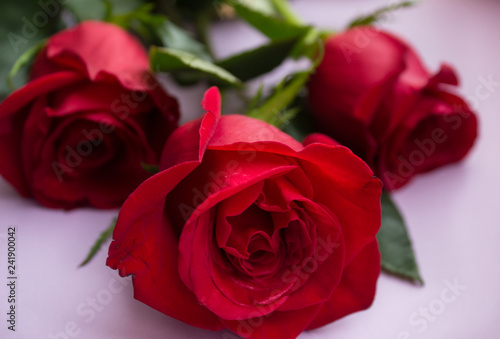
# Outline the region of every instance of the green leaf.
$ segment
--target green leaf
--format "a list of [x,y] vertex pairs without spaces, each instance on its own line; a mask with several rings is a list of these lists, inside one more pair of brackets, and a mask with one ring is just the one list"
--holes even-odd
[[103,3],[105,8],[104,16],[104,20],[109,22],[112,17],[113,13],[113,5],[111,2],[111,0],[102,0]]
[[264,84],[261,83],[257,91],[253,97],[250,100],[247,106],[248,111],[250,111],[256,108],[262,103],[264,87]]
[[[303,45],[315,46],[313,53],[308,46],[308,52],[302,51],[297,51],[297,43],[294,47],[294,51],[298,54],[295,56],[306,55],[311,59],[311,65],[308,70],[296,73],[286,78],[279,84],[275,88],[273,92],[260,106],[256,106],[256,102],[261,98],[261,92],[251,101],[252,105],[248,111],[247,115],[267,122],[284,130],[288,129],[288,133],[298,140],[303,138],[302,132],[312,130],[310,119],[302,116],[299,120],[297,116],[307,110],[300,95],[311,74],[314,72],[319,65],[324,55],[324,49],[321,40],[322,33],[316,31],[311,34],[304,34],[311,43]],[[303,123],[304,121],[304,126],[288,126],[291,124]],[[299,44],[303,44],[304,37],[300,39]],[[294,104],[292,109],[289,108],[293,102]]]
[[287,0],[271,0],[272,3],[278,12],[287,22],[299,25],[303,24],[302,23],[298,16],[295,13],[290,5],[289,1]]
[[[112,7],[107,10],[108,12],[106,21],[113,23],[121,27],[126,30],[135,30],[141,34],[145,32],[141,31],[145,28],[141,26],[138,27],[134,25],[138,23],[145,26],[158,26],[162,24],[164,20],[164,17],[151,14],[154,9],[154,4],[146,4],[139,7],[130,11],[118,14],[113,15],[112,11]],[[143,37],[148,39],[151,37],[147,36]]]
[[293,108],[289,108],[285,109],[274,116],[276,123],[273,121],[271,121],[272,124],[281,129],[282,129],[289,125],[292,119],[294,119],[300,111],[300,107],[291,107]]
[[238,0],[234,1],[227,1],[231,4],[235,2],[238,2],[247,7],[250,8],[255,11],[258,11],[265,14],[269,16],[277,16],[278,14],[275,7],[271,1],[269,0]]
[[116,224],[117,220],[117,218],[115,218],[109,227],[101,233],[99,237],[92,247],[84,261],[78,266],[80,267],[84,266],[90,262],[100,249],[105,242],[112,236],[114,228]]
[[129,12],[134,11],[145,2],[142,0],[73,0],[69,1],[65,1],[65,7],[75,16],[78,21],[91,20],[107,20],[113,14]]
[[416,5],[417,1],[405,1],[403,2],[389,5],[385,7],[381,8],[370,14],[358,17],[351,22],[348,27],[351,28],[358,26],[362,26],[369,25],[373,24],[382,19],[383,15],[390,13],[402,8],[409,7]]
[[146,171],[149,173],[153,174],[157,174],[159,171],[159,167],[158,165],[143,163],[145,162],[141,162],[141,167]]
[[193,38],[190,33],[169,21],[170,20],[165,20],[163,24],[157,28],[157,34],[161,41],[164,47],[166,47],[183,51],[190,53],[204,60],[211,61],[213,60],[204,45]]
[[312,60],[316,59],[319,53],[322,53],[323,45],[322,36],[324,33],[314,27],[310,27],[301,37],[296,44],[293,49],[291,53],[291,58],[298,59],[303,56],[307,57]]
[[[275,126],[282,128],[289,122],[292,116],[288,111],[287,108],[294,100],[302,89],[307,81],[312,71],[304,71],[295,74],[288,79],[285,80],[275,88],[274,93],[260,106],[248,112],[247,115],[267,122]],[[294,109],[292,113],[297,113]]]
[[382,213],[382,221],[381,228],[377,235],[382,259],[382,268],[388,272],[413,281],[417,281],[423,284],[416,261],[411,242],[406,227],[405,223],[400,213],[387,192],[383,192],[381,199]]
[[42,40],[23,53],[17,60],[12,67],[10,71],[7,76],[7,83],[11,90],[15,90],[16,88],[13,81],[14,78],[20,70],[20,69],[29,64],[46,44],[46,40]]
[[[56,2],[55,6],[51,7],[47,10],[40,6],[37,1],[29,0],[17,0],[15,1],[2,1],[0,13],[0,100],[11,92],[10,91],[6,79],[15,62],[28,50],[41,41],[57,31],[61,22],[59,19],[62,7]],[[21,70],[13,80],[15,87],[21,87],[26,81],[28,67]],[[46,24],[41,25],[45,17],[47,20]]]
[[112,17],[110,21],[126,29],[131,29],[135,31],[145,39],[150,40],[153,44],[179,50],[188,52],[202,59],[212,61],[211,57],[203,44],[193,38],[191,33],[171,22],[165,15],[153,14],[151,12],[154,8],[154,4],[147,4],[131,12]]
[[277,17],[256,7],[250,5],[246,2],[231,0],[226,1],[233,6],[239,16],[255,28],[268,37],[273,40],[284,40],[298,37],[305,33],[310,27],[292,22]]
[[276,40],[252,50],[246,51],[240,54],[235,55],[223,60],[217,62],[217,65],[227,70],[243,81],[249,80],[261,75],[269,72],[280,65],[289,55],[296,43],[298,39],[289,39],[285,40]]
[[241,81],[235,76],[224,69],[208,61],[201,59],[190,53],[169,48],[163,48],[154,46],[150,48],[150,67],[156,72],[184,71],[189,70],[195,71],[206,75],[217,83],[219,83],[238,87],[242,85]]
[[201,11],[196,13],[194,22],[195,24],[196,35],[206,48],[210,55],[213,60],[214,56],[212,48],[209,34],[212,21],[213,17],[211,11]]

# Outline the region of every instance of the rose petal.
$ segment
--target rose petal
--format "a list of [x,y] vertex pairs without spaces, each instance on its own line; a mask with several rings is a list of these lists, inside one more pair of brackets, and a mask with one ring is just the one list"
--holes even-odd
[[[221,113],[221,100],[219,91],[215,86],[206,91],[202,102],[202,106],[206,113],[203,117],[199,119],[186,124],[175,130],[168,140],[164,148],[160,165],[160,169],[165,169],[177,164],[181,164],[185,162],[196,161],[201,161],[208,145],[218,125]],[[183,140],[179,144],[178,140]]]
[[[248,227],[242,227],[241,223],[234,222],[234,225],[241,229],[239,233],[237,229],[233,229],[233,218],[240,217],[247,210],[251,207],[260,194],[264,185],[262,181],[240,192],[220,203],[217,209],[217,217],[215,233],[219,248],[232,255],[247,259],[251,255],[248,252],[248,244],[251,236],[258,231],[262,230],[261,223],[256,221],[242,220],[243,224],[248,223]],[[265,222],[266,215],[262,215],[254,206],[255,213],[247,213],[250,218],[256,217],[261,215]],[[244,236],[245,232],[248,235]]]
[[450,65],[443,63],[438,71],[433,77],[429,79],[428,87],[432,88],[437,86],[440,84],[445,84],[455,86],[459,86],[459,80],[454,68]]
[[169,224],[169,219],[164,217],[163,210],[165,193],[171,191],[179,181],[196,166],[196,162],[175,166],[157,174],[144,182],[137,190],[133,192],[122,207],[113,235],[114,240],[110,246],[107,265],[115,269],[119,269],[122,276],[133,275],[134,290],[136,299],[172,317],[197,327],[212,330],[219,330],[223,327],[215,316],[198,302],[194,294],[189,290],[179,278],[177,262],[178,252],[177,248],[178,239],[174,232],[174,228]]
[[[215,281],[214,273],[210,270],[212,263],[206,253],[211,253],[213,230],[213,224],[199,223],[198,218],[220,202],[237,193],[263,180],[289,171],[294,168],[280,158],[269,155],[262,154],[251,163],[241,162],[236,170],[228,175],[225,184],[220,186],[213,186],[216,190],[209,195],[199,204],[182,229],[179,245],[180,258],[179,263],[179,272],[184,282],[197,296],[204,305],[218,315],[227,319],[245,316],[252,308],[236,304],[226,296],[233,295],[231,282],[226,280]],[[200,183],[210,182],[209,171],[202,167],[207,166],[217,174],[219,167],[215,165],[213,157],[217,155],[217,161],[223,169],[228,159],[235,160],[235,155],[228,152],[218,152],[214,154],[207,152],[204,161],[198,171],[193,172],[192,177],[197,179],[201,178]],[[181,192],[191,192],[191,196],[195,195],[196,189],[188,188],[198,186],[192,184],[192,180],[188,187],[180,185],[179,191],[173,192],[177,198]],[[190,202],[189,198],[180,201]],[[188,177],[185,182],[190,182]],[[224,294],[223,289],[227,289]],[[278,160],[271,161],[273,158]]]
[[373,240],[380,227],[380,196],[382,188],[381,180],[373,177],[373,173],[367,165],[344,147],[336,146],[328,146],[320,144],[311,144],[296,156],[304,161],[300,163],[305,173],[312,178],[316,178],[312,182],[314,186],[314,201],[323,204],[334,213],[342,228],[346,245],[346,265],[369,242]]
[[303,332],[320,309],[321,305],[314,305],[299,310],[279,312],[278,310],[270,314],[266,312],[265,308],[261,309],[257,308],[253,313],[253,317],[249,319],[239,320],[231,320],[221,319],[221,322],[230,330],[243,338],[262,339],[272,339],[276,338],[285,339],[291,339],[295,338],[302,332]]
[[[119,117],[125,117],[131,114],[133,115],[142,112],[147,112],[155,108],[150,98],[144,93],[136,94],[122,87],[118,83],[86,82],[82,82],[72,86],[68,86],[59,90],[51,96],[51,114],[55,117],[60,117],[86,111],[97,111],[108,112],[113,115]],[[140,101],[133,99],[134,95],[139,98],[145,98]]]
[[[294,167],[281,157],[266,153],[260,154],[251,162],[247,161],[246,157],[235,152],[215,152],[211,150],[207,150],[200,166],[186,177],[181,184],[176,187],[167,197],[166,210],[172,220],[175,220],[175,225],[179,225],[179,235],[182,226],[196,209],[210,197],[228,189],[244,185],[250,182],[254,182],[256,178],[262,178],[262,173],[268,171],[277,169],[279,173],[292,170]],[[174,142],[174,139],[170,138],[168,142]]]
[[[239,143],[235,140],[238,136],[228,137],[222,136],[217,138],[214,134],[214,139],[210,142],[209,149],[218,150],[237,150],[244,155],[249,162],[253,161],[255,154],[266,153],[277,154],[292,157],[299,160],[298,164],[309,178],[313,178],[315,201],[321,202],[334,212],[343,228],[347,246],[346,260],[347,264],[367,242],[372,241],[380,226],[380,203],[379,199],[382,187],[381,181],[373,177],[373,172],[364,161],[352,154],[347,148],[340,146],[330,146],[319,144],[312,144],[298,152],[283,143],[259,141],[254,143]],[[236,123],[244,126],[243,122],[248,121],[246,125],[252,125],[254,119],[229,115],[221,117],[221,124]],[[291,146],[299,148],[294,140]],[[261,123],[255,123],[257,127]],[[277,134],[285,134],[278,131]],[[368,219],[371,223],[365,223]],[[285,137],[285,142],[289,141]]]
[[329,299],[334,289],[340,281],[342,271],[344,264],[345,252],[344,241],[341,226],[329,213],[313,202],[303,200],[304,210],[310,218],[315,228],[313,253],[306,257],[300,262],[292,266],[282,277],[286,280],[292,275],[298,274],[300,280],[294,287],[293,291],[287,300],[279,309],[280,311],[295,310],[324,302]]
[[341,144],[336,141],[330,137],[324,134],[320,133],[313,133],[306,136],[306,137],[303,141],[303,145],[306,146],[313,143],[317,143],[336,146]]
[[[50,61],[61,69],[71,70],[86,76],[91,80],[116,78],[124,87],[133,90],[145,90],[144,77],[146,72],[149,68],[148,58],[144,48],[136,39],[121,28],[115,25],[98,21],[85,21],[78,25],[52,36],[43,52]],[[33,72],[37,78],[47,74],[51,71],[45,69],[46,61],[41,59],[40,63],[35,62]]]
[[[156,107],[154,111],[149,113],[149,117],[143,126],[145,126],[144,130],[151,146],[155,153],[160,155],[159,158],[160,158],[167,139],[178,126],[178,122],[180,117],[179,105],[177,100],[166,92],[158,82],[156,85],[149,86],[148,92]],[[159,163],[160,159],[156,159],[155,163]]]
[[[341,34],[336,35],[327,40],[325,47],[325,58],[311,78],[309,84],[310,99],[309,101],[315,116],[320,117],[337,112],[349,115],[360,100],[372,87],[384,83],[395,75],[401,74],[404,70],[403,57],[408,51],[406,46],[393,36],[369,27],[362,27],[349,30]],[[329,93],[334,93],[334,101]]]
[[0,152],[5,160],[0,162],[0,174],[18,190],[21,195],[26,196],[32,195],[23,174],[23,164],[20,149],[13,145],[21,145],[23,125],[29,112],[29,106],[34,99],[60,87],[69,85],[80,80],[81,76],[72,72],[60,72],[31,82],[13,93],[0,104]]
[[396,189],[407,183],[415,174],[429,171],[441,166],[459,161],[464,158],[473,146],[477,136],[477,118],[470,110],[467,104],[460,98],[452,94],[439,91],[433,96],[423,96],[409,113],[410,118],[405,121],[398,129],[391,140],[389,145],[384,148],[385,152],[381,152],[381,177],[388,190]]
[[46,116],[47,111],[45,107],[47,103],[47,97],[43,96],[35,100],[31,106],[22,130],[22,136],[19,151],[22,157],[23,175],[29,187],[32,187],[32,173],[35,168],[39,164],[43,149],[43,141],[46,139],[50,124],[50,119]]
[[[122,276],[134,274],[135,298],[170,316],[195,326],[213,330],[218,330],[224,328],[215,316],[200,304],[192,292],[188,290],[179,277],[177,261],[178,253],[177,247],[178,243],[175,225],[171,225],[171,218],[164,214],[165,196],[201,162],[205,149],[220,116],[220,96],[217,89],[210,89],[205,96],[205,108],[209,111],[204,117],[178,130],[179,135],[191,132],[195,134],[187,139],[196,141],[187,145],[182,142],[184,155],[182,162],[176,163],[175,159],[179,154],[171,153],[174,159],[168,168],[147,180],[132,193],[123,206],[113,234],[114,242],[110,245],[107,265],[115,269],[119,269]],[[172,146],[181,146],[173,141]],[[173,135],[170,139],[176,140]]]
[[[260,120],[240,115],[225,115],[220,121],[214,134],[209,144],[209,149],[232,149],[237,150],[242,154],[246,154],[249,160],[255,152],[274,152],[271,150],[267,150],[266,144],[274,143],[285,146],[293,150],[298,151],[302,150],[303,146],[297,141],[285,133],[281,132],[279,129]],[[251,148],[246,144],[252,144]]]
[[345,267],[340,284],[337,286],[328,302],[324,303],[316,317],[309,325],[307,329],[314,329],[318,327],[323,326],[349,314],[368,308],[372,303],[375,295],[376,283],[378,277],[380,273],[380,256],[378,244],[375,240],[370,243],[353,259],[349,265]]

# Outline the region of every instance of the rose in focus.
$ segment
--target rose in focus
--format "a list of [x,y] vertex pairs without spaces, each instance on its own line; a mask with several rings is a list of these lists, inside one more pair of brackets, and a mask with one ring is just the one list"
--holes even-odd
[[376,282],[380,272],[380,256],[375,236],[380,226],[380,198],[382,184],[364,162],[345,147],[334,145],[332,140],[314,135],[307,139],[304,146],[277,129],[262,121],[239,115],[220,116],[220,95],[215,87],[206,92],[202,105],[207,112],[204,117],[178,128],[167,141],[160,165],[160,172],[147,180],[132,193],[121,209],[110,246],[107,265],[119,271],[121,276],[132,275],[136,299],[172,317],[197,327],[212,330],[228,329],[244,338],[296,338],[303,330],[318,328],[348,314],[368,308],[374,299]]
[[31,70],[29,83],[13,93],[0,105],[0,174],[24,196],[33,197],[46,206],[68,209],[88,205],[103,208],[118,208],[130,193],[150,175],[141,167],[141,163],[158,163],[165,140],[176,127],[179,117],[177,101],[166,93],[149,72],[148,57],[142,45],[133,37],[117,26],[100,22],[88,21],[52,36],[38,56]]
[[477,118],[464,100],[452,92],[458,84],[457,76],[450,66],[445,65],[434,75],[429,73],[411,47],[396,37],[370,27],[359,27],[331,37],[326,41],[324,59],[308,84],[311,113],[319,131],[326,133],[364,159],[381,179],[390,191],[406,184],[413,176],[462,159],[472,147],[477,135]]

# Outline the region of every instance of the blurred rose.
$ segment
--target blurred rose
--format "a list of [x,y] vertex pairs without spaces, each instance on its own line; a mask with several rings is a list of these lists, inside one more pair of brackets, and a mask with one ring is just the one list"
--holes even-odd
[[46,206],[66,209],[88,205],[103,208],[119,207],[127,197],[149,174],[141,167],[141,163],[157,163],[167,136],[176,128],[179,116],[177,102],[162,89],[152,75],[148,73],[148,57],[140,43],[121,28],[107,23],[89,21],[50,37],[46,46],[38,56],[32,69],[30,82],[10,95],[0,106],[0,174],[24,196],[33,197]]
[[447,164],[459,161],[468,153],[477,136],[477,119],[463,99],[452,93],[458,81],[452,68],[444,64],[435,75],[430,74],[422,64],[415,52],[404,42],[393,36],[369,27],[359,27],[329,38],[326,43],[324,59],[309,83],[309,102],[313,117],[319,131],[326,133],[364,159],[383,181],[387,189],[392,190],[405,185],[415,174],[428,171]]

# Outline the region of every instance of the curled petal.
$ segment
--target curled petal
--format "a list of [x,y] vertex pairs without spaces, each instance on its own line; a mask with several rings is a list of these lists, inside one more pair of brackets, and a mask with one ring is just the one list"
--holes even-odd
[[74,27],[61,32],[51,37],[42,53],[45,54],[33,65],[32,78],[36,78],[46,75],[54,69],[64,69],[79,73],[93,81],[97,80],[116,79],[125,87],[131,90],[146,90],[144,79],[146,72],[149,68],[148,58],[143,46],[134,38],[124,30],[116,25],[97,21],[86,21]]

